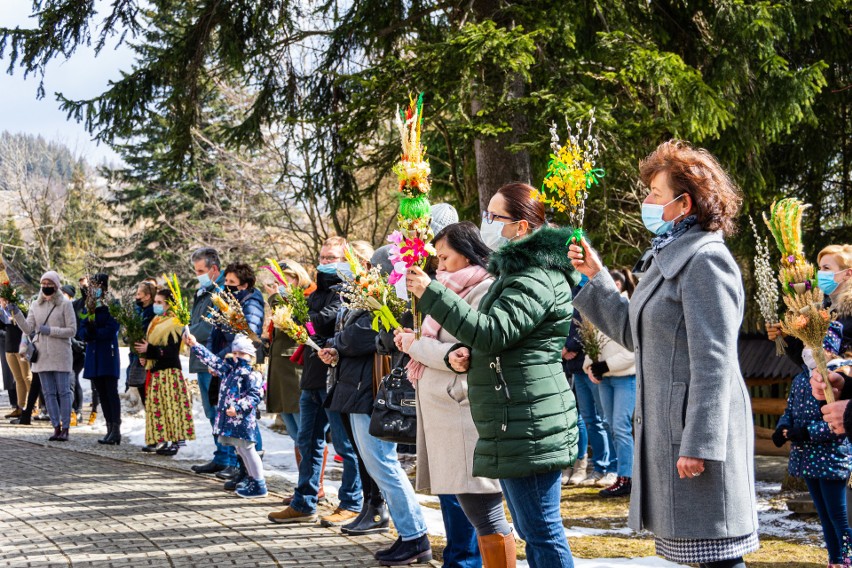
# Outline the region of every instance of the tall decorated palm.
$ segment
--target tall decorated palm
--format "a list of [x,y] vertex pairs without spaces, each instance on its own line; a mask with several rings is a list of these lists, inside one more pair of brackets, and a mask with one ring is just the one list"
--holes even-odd
[[[801,231],[802,214],[810,206],[795,198],[786,198],[772,204],[769,216],[763,214],[764,221],[770,230],[782,255],[779,273],[784,302],[788,309],[781,323],[784,332],[800,339],[806,347],[811,348],[818,369],[824,380],[828,377],[827,362],[823,348],[823,341],[829,329],[833,316],[823,305],[824,293],[817,287],[815,267],[804,258]],[[827,402],[834,402],[833,391],[829,387],[825,391]]]
[[[430,204],[428,198],[430,187],[430,166],[425,156],[425,149],[421,142],[421,133],[423,120],[423,93],[416,98],[410,98],[409,105],[406,109],[398,111],[395,121],[396,127],[401,137],[402,151],[401,159],[393,169],[399,180],[400,202],[398,216],[398,229],[388,239],[394,246],[390,257],[395,267],[389,278],[389,283],[395,286],[397,294],[403,300],[409,300],[405,285],[405,276],[411,267],[416,266],[423,268],[429,256],[436,253],[431,243],[432,238]],[[411,309],[414,321],[414,332],[419,339],[421,318],[416,309],[416,298],[410,297]]]

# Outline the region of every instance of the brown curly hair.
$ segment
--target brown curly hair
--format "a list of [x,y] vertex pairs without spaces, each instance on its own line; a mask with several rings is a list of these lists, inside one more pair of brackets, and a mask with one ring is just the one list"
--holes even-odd
[[705,149],[692,147],[690,143],[680,140],[674,139],[661,144],[648,156],[640,162],[640,176],[642,183],[649,187],[652,179],[659,173],[663,171],[667,172],[675,198],[687,192],[692,200],[698,222],[706,231],[721,231],[726,237],[735,234],[737,229],[735,221],[742,203],[742,196],[740,190],[721,166],[716,158]]

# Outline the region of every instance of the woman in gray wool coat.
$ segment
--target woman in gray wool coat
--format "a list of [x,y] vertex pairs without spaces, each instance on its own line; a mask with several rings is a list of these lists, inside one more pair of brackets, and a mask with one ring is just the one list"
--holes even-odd
[[736,355],[738,335],[743,315],[744,293],[740,272],[722,237],[735,232],[734,221],[742,201],[739,192],[714,157],[705,151],[675,140],[662,144],[639,165],[642,182],[651,189],[641,208],[644,226],[657,235],[652,242],[652,254],[630,303],[621,297],[610,276],[586,241],[568,248],[574,266],[591,279],[574,300],[575,307],[609,337],[636,353],[637,399],[633,426],[636,438],[634,477],[630,508],[630,526],[635,530],[645,529],[655,533],[657,553],[674,562],[699,563],[702,568],[744,568],[742,556],[758,548],[753,462],[754,434],[749,394],[740,372]]

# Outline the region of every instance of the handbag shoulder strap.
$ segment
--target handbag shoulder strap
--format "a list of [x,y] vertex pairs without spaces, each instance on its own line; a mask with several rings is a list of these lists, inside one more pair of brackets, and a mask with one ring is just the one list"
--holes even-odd
[[[56,307],[55,303],[49,312],[45,320],[41,326],[46,325],[49,320],[49,319]],[[33,337],[39,333],[38,331],[34,331],[33,335],[30,337]],[[40,325],[39,328],[41,327]]]
[[377,352],[374,356],[373,375],[372,377],[373,381],[373,394],[374,400],[384,378],[390,373],[390,357],[385,355],[379,355]]

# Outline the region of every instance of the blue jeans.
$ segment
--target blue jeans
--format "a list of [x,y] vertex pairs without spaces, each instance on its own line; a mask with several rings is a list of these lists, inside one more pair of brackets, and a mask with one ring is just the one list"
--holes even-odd
[[363,497],[362,484],[360,479],[358,458],[340,413],[326,409],[326,413],[330,427],[332,444],[335,451],[343,460],[343,472],[341,482],[341,491],[339,495],[341,508],[351,511],[360,512],[363,505]]
[[[304,514],[314,514],[317,508],[319,485],[327,432],[329,428],[329,416],[324,407],[327,394],[324,389],[302,390],[300,397],[300,420],[298,444],[302,457],[299,467],[299,477],[290,507]],[[363,499],[360,481],[357,471],[357,462],[354,458],[354,453],[345,431],[340,423],[338,414],[337,424],[332,424],[332,435],[335,439],[335,447],[344,451],[347,444],[352,455],[349,460],[344,459],[344,472],[338,495],[341,508],[353,511],[360,511]]]
[[577,373],[574,375],[575,381],[576,401],[581,416],[585,424],[588,438],[592,448],[592,460],[595,471],[605,473],[615,468],[616,464],[610,449],[613,445],[603,413],[599,393],[598,385],[592,382],[585,373]]
[[298,443],[298,437],[300,417],[300,413],[282,413],[279,414],[286,428],[288,434],[296,445]]
[[850,552],[849,548],[852,544],[852,532],[847,517],[847,507],[844,480],[833,480],[810,478],[805,477],[805,481],[813,500],[822,525],[825,542],[830,564],[841,564]]
[[482,558],[479,550],[476,531],[464,512],[457,498],[453,495],[439,495],[442,515],[446,532],[446,546],[443,553],[443,568],[482,568]]
[[52,425],[58,427],[69,428],[73,395],[72,390],[72,372],[62,372],[44,371],[39,373],[41,381],[42,392]]
[[366,414],[350,414],[350,419],[355,439],[366,468],[380,489],[386,500],[391,518],[398,533],[403,541],[411,541],[421,537],[427,533],[426,523],[412,485],[398,461],[395,443],[384,441],[369,435],[370,416]]
[[632,477],[632,472],[634,453],[634,440],[632,430],[632,422],[636,401],[636,379],[635,375],[619,377],[603,377],[598,389],[605,417],[611,428],[614,440],[615,454],[617,458],[617,476],[622,477]]
[[573,559],[560,514],[561,482],[561,472],[557,471],[533,475],[525,477],[501,479],[500,483],[518,536],[526,542],[526,553],[530,568],[573,568],[574,564]]
[[578,412],[577,426],[578,424],[578,460],[586,456],[588,449],[589,438],[585,424],[581,415]]
[[[213,426],[217,416],[217,408],[210,405],[208,393],[211,385],[212,375],[205,372],[203,373],[197,373],[197,377],[201,400],[205,415]],[[236,452],[232,446],[226,446],[219,444],[215,433],[213,437],[216,448],[214,452],[213,462],[220,465],[228,467],[237,465]]]

